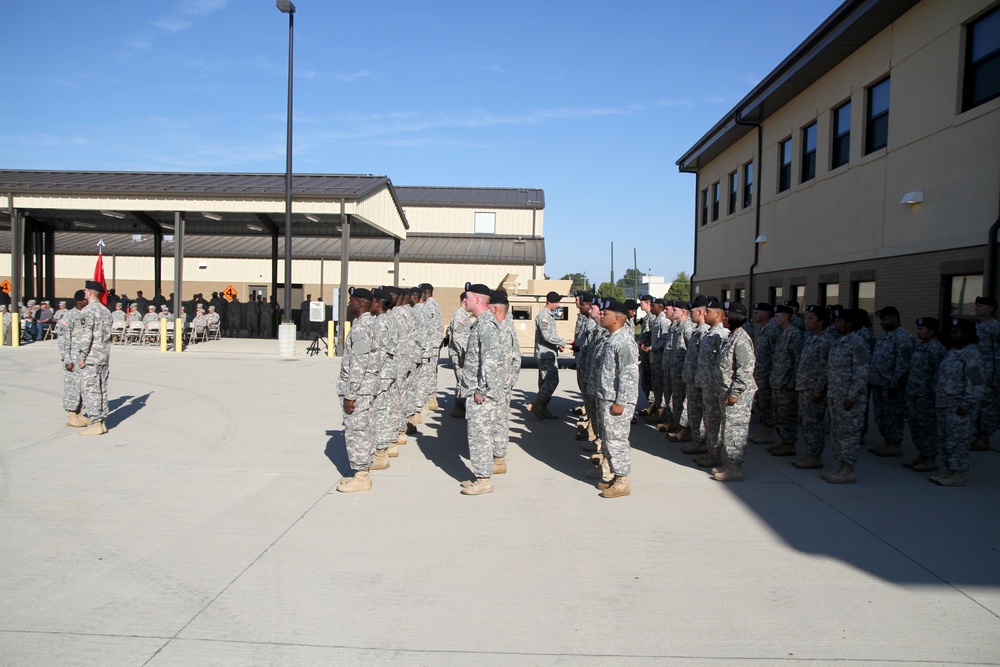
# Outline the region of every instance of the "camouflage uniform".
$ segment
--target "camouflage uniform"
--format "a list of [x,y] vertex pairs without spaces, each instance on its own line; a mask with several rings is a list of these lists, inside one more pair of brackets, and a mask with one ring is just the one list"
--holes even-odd
[[[969,449],[973,436],[976,408],[980,403],[986,387],[979,347],[971,344],[959,349],[951,349],[939,364],[935,401],[937,424],[937,435],[948,469],[952,471],[965,472],[969,470]],[[967,415],[957,415],[958,408],[967,411]]]
[[596,437],[600,440],[604,438],[602,430],[604,427],[605,415],[601,409],[599,395],[600,374],[610,332],[595,323],[590,333],[588,345],[588,359],[586,365],[586,383],[589,400],[587,407],[591,416],[591,427]]
[[[631,457],[629,439],[631,420],[637,399],[639,382],[638,351],[633,332],[623,327],[606,337],[596,376],[598,406],[597,413],[601,415],[601,437],[605,456],[613,474],[624,477],[631,473]],[[610,414],[613,404],[624,406],[623,414],[619,415]]]
[[585,322],[575,342],[577,353],[576,368],[578,384],[582,395],[587,415],[591,422],[591,430],[598,435],[594,421],[596,410],[596,395],[595,390],[590,380],[592,373],[594,346],[597,341],[596,330],[600,328],[592,318],[588,317]]
[[[640,378],[642,393],[648,400],[652,385],[650,353],[640,349],[639,355],[640,367]],[[640,341],[647,346],[651,343],[651,328],[652,316],[647,312],[641,322]]]
[[767,427],[772,427],[774,423],[773,393],[770,379],[772,364],[773,350],[781,334],[781,330],[776,321],[772,318],[758,331],[754,341],[755,349],[755,380],[758,387],[756,398],[761,424]]
[[449,323],[449,338],[448,353],[454,370],[456,391],[461,382],[461,376],[465,353],[468,342],[470,329],[475,319],[463,308],[458,308]]
[[63,367],[63,395],[64,409],[69,412],[80,412],[82,404],[80,382],[81,374],[74,371],[66,370],[65,365],[75,363],[72,352],[74,337],[78,335],[81,322],[80,311],[75,308],[65,311],[56,325],[57,342]]
[[538,361],[538,392],[535,400],[544,405],[548,404],[559,383],[557,363],[558,348],[565,346],[567,342],[557,334],[556,321],[551,312],[548,308],[542,308],[535,319],[535,356]]
[[695,324],[691,319],[686,318],[676,323],[673,333],[674,337],[671,360],[662,362],[665,368],[669,366],[671,377],[671,414],[675,423],[681,427],[689,427],[687,392],[687,385],[684,378],[684,370],[687,354],[688,346],[695,329]]
[[1000,322],[992,318],[984,322],[977,322],[976,327],[982,368],[986,387],[979,409],[977,430],[979,435],[988,439],[993,434],[997,427],[998,413],[1000,413],[1000,391],[990,388],[990,384],[1000,377]]
[[125,311],[116,309],[110,313],[113,322],[127,322],[127,314]]
[[155,324],[158,328],[160,317],[155,311],[151,313],[147,312],[142,319],[143,324],[147,326],[147,329],[151,324]]
[[828,359],[831,347],[837,338],[836,334],[826,330],[817,335],[810,333],[805,336],[799,364],[795,377],[795,385],[798,396],[798,413],[807,455],[819,457],[825,448],[825,421],[827,406]]
[[428,297],[424,304],[424,319],[426,328],[421,383],[423,397],[426,401],[432,394],[436,394],[437,388],[437,380],[438,362],[443,334],[443,322],[441,309],[439,303],[432,297]]
[[[273,337],[272,328],[272,322],[274,311],[273,305],[267,301],[263,301],[259,303],[261,331],[262,337],[267,338]],[[210,313],[206,318],[212,317]],[[209,318],[209,325],[211,321]]]
[[396,381],[391,385],[395,396],[392,400],[392,404],[396,411],[394,415],[394,430],[397,437],[405,430],[407,417],[409,416],[406,391],[412,371],[415,366],[415,359],[419,354],[412,334],[412,310],[406,306],[398,306],[390,309],[389,313],[396,332],[396,349],[394,358],[396,367]]
[[259,328],[258,323],[260,311],[260,305],[256,300],[252,299],[244,304],[243,309],[243,313],[246,327],[248,331],[248,336],[253,337],[257,336],[259,332]]
[[701,340],[695,383],[700,390],[703,406],[704,440],[710,449],[720,446],[719,435],[723,416],[721,408],[720,398],[724,397],[724,390],[717,380],[717,369],[719,361],[719,353],[725,340],[729,337],[729,331],[720,323],[711,327]]
[[494,458],[506,458],[510,436],[510,407],[513,388],[516,384],[519,375],[521,359],[520,346],[515,328],[509,313],[506,319],[499,323],[500,345],[502,350],[505,350],[506,368],[503,397],[499,402],[498,411],[499,418],[492,431],[493,454]]
[[375,438],[375,448],[379,450],[385,449],[396,443],[399,433],[400,417],[399,394],[395,387],[397,379],[397,364],[396,359],[398,339],[396,326],[391,316],[391,310],[374,317],[374,329],[378,347],[382,353],[382,362],[377,370],[379,378],[379,386],[373,402]]
[[410,355],[409,371],[404,379],[402,401],[404,416],[409,417],[416,414],[423,408],[425,401],[419,395],[419,388],[418,383],[423,354],[422,344],[423,340],[421,332],[425,331],[420,314],[416,306],[404,306],[399,308],[406,320],[406,326],[402,329],[408,334],[402,337],[410,341],[409,349]]
[[673,387],[672,381],[671,366],[674,353],[675,335],[677,323],[667,319],[666,325],[661,331],[661,338],[664,340],[661,359],[662,389],[662,402],[668,422],[674,421],[672,411]]
[[374,319],[370,313],[365,312],[355,318],[347,338],[341,365],[337,389],[340,400],[355,400],[355,408],[352,414],[344,414],[344,435],[349,462],[354,471],[368,470],[371,465],[376,443],[376,432],[374,426],[374,400],[380,388],[379,369],[383,361],[383,353],[379,348]]
[[650,346],[650,369],[652,382],[653,396],[652,406],[657,409],[663,406],[663,391],[664,393],[662,362],[666,340],[665,329],[669,323],[664,313],[662,312],[654,318],[650,328],[651,341]]
[[[103,422],[108,414],[108,396],[107,387],[109,376],[110,342],[112,321],[108,309],[99,301],[93,301],[79,312],[79,327],[74,329],[71,351],[76,370],[80,375],[80,391],[85,413],[91,422]],[[80,366],[81,361],[86,362],[84,366]]]
[[798,416],[798,401],[795,389],[787,386],[795,380],[804,342],[802,334],[797,328],[790,324],[781,333],[772,350],[771,371],[768,380],[772,391],[774,427],[782,444],[795,444],[797,440]]
[[242,321],[243,304],[235,299],[227,305],[226,316],[226,322],[227,332],[237,336],[242,328]]
[[902,443],[906,408],[906,387],[914,345],[914,336],[907,330],[901,326],[890,332],[886,332],[878,338],[871,359],[869,383],[872,389],[876,424],[887,444],[898,446]]
[[[754,378],[755,359],[753,341],[743,328],[737,328],[723,341],[717,357],[717,362],[713,372],[713,385],[720,389],[719,407],[723,415],[719,440],[724,447],[729,461],[742,467],[756,385]],[[736,397],[736,403],[729,405],[727,398]]]
[[919,342],[913,350],[910,367],[910,374],[907,386],[907,395],[908,417],[912,441],[920,454],[926,458],[932,459],[936,458],[938,451],[935,400],[939,365],[947,352],[944,346],[937,338],[931,340]]
[[[836,340],[830,348],[827,369],[827,398],[830,417],[830,430],[834,453],[838,460],[853,466],[857,462],[864,420],[870,359],[869,347],[856,331]],[[850,411],[845,410],[843,404],[846,399],[855,403]]]
[[138,310],[130,310],[127,315],[127,322],[131,323],[134,322],[142,322],[142,314],[139,313]]
[[[510,372],[509,348],[504,344],[498,321],[490,311],[486,309],[471,328],[462,377],[461,396],[466,399],[466,419],[472,472],[478,478],[492,477],[493,459],[496,454],[494,446],[498,439],[496,430],[501,419],[501,410],[507,411],[508,407],[502,405]],[[475,401],[476,393],[483,399],[482,404]]]
[[695,325],[688,343],[683,369],[683,378],[686,390],[688,428],[690,429],[692,442],[696,443],[704,441],[704,434],[702,423],[704,410],[702,396],[697,390],[695,384],[701,341],[710,328],[705,323],[699,325]]

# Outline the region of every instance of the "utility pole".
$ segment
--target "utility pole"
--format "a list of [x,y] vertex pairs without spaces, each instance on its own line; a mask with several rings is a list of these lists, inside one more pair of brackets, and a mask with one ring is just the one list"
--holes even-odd
[[608,295],[613,297],[614,293],[614,288],[615,284],[614,277],[614,246],[612,241],[611,244],[611,261],[610,284],[611,295]]

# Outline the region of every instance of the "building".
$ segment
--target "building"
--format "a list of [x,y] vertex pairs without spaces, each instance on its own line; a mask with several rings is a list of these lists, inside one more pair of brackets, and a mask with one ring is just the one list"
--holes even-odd
[[840,304],[872,310],[891,303],[899,308],[907,326],[918,316],[969,313],[976,295],[997,293],[996,236],[1000,198],[1000,4],[995,0],[847,0],[676,162],[681,172],[696,174],[695,259],[692,292],[749,302],[795,299],[801,303]]

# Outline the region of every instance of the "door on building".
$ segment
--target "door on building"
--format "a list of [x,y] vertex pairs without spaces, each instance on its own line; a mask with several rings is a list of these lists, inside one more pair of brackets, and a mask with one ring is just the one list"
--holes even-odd
[[269,285],[248,285],[248,299],[252,299],[256,300],[256,296],[262,296],[267,302]]

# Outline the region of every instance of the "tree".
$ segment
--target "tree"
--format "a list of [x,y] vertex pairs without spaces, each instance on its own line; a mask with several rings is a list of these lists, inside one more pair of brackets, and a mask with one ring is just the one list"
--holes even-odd
[[679,300],[690,301],[691,282],[689,276],[683,271],[677,272],[677,274],[664,298],[670,300]]
[[624,301],[626,298],[625,292],[623,288],[606,281],[606,282],[601,283],[597,290],[597,294],[604,297],[612,297],[619,301]]
[[624,289],[633,289],[638,285],[642,283],[644,275],[642,272],[634,268],[628,268],[623,277],[616,282],[618,286]]
[[586,291],[590,287],[586,275],[583,273],[570,273],[563,276],[560,280],[573,280],[571,291]]

